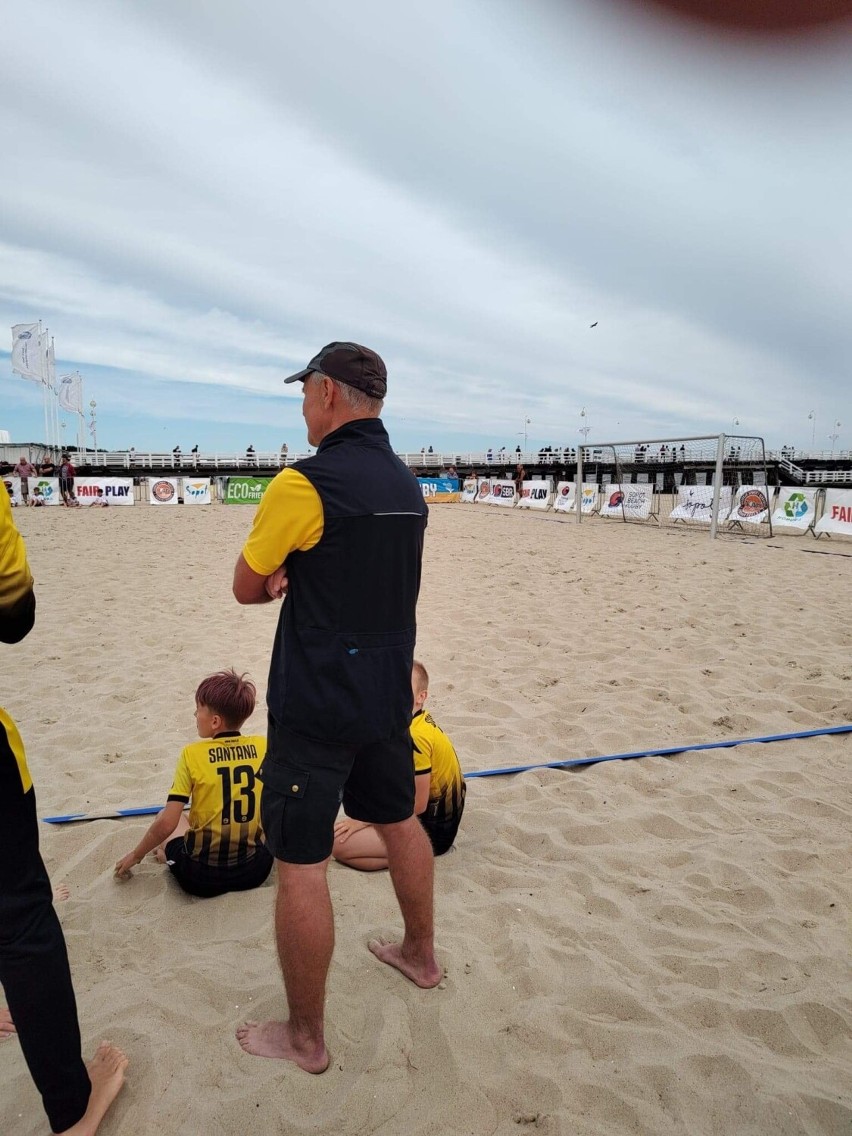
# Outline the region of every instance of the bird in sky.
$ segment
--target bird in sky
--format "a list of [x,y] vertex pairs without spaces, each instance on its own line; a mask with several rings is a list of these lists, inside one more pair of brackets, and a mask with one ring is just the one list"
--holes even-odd
[[590,328],[594,328],[595,327],[598,325],[598,321],[596,321],[590,325]]

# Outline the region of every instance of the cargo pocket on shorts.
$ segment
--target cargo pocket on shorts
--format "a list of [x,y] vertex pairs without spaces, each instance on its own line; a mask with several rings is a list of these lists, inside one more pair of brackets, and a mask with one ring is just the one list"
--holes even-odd
[[276,793],[293,798],[301,798],[305,796],[310,777],[309,773],[275,762],[265,760],[261,765],[257,775],[264,786]]

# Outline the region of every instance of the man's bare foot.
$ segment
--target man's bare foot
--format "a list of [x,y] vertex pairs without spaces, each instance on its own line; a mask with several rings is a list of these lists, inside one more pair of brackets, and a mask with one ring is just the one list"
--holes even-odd
[[269,1021],[260,1023],[249,1021],[236,1030],[236,1037],[243,1050],[249,1054],[292,1061],[305,1071],[314,1074],[321,1074],[327,1069],[330,1062],[329,1054],[323,1042],[296,1045],[292,1039],[288,1022]]
[[99,1046],[93,1058],[87,1065],[87,1069],[92,1087],[87,1109],[82,1119],[64,1132],[61,1136],[95,1136],[103,1118],[124,1084],[124,1074],[128,1064],[128,1058],[120,1049],[104,1041]]
[[0,1007],[0,1041],[4,1040],[16,1034],[16,1029],[9,1010],[5,1007]]
[[383,962],[397,969],[417,986],[426,989],[433,988],[439,984],[443,977],[443,972],[433,957],[431,961],[417,960],[406,957],[403,952],[402,944],[391,942],[380,938],[371,940],[368,945],[370,951]]
[[53,903],[65,901],[70,897],[70,889],[68,885],[63,883],[56,886],[53,890]]

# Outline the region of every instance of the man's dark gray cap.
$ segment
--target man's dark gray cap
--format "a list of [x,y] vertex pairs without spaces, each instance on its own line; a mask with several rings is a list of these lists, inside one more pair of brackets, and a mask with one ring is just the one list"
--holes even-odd
[[305,369],[285,379],[285,383],[303,382],[313,373],[320,373],[353,387],[376,399],[385,399],[387,388],[387,370],[381,357],[369,348],[350,342],[332,342],[324,347],[309,363]]

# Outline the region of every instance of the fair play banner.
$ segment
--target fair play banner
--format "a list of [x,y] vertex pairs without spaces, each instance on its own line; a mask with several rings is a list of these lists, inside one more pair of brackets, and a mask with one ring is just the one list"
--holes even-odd
[[770,496],[766,486],[747,485],[738,488],[728,519],[731,522],[757,524],[767,520],[769,516],[770,504]]
[[549,478],[544,480],[531,480],[522,482],[520,498],[518,502],[518,508],[524,508],[545,509],[549,506],[552,492],[552,482]]
[[603,500],[600,509],[600,515],[606,517],[638,519],[644,520],[650,518],[653,495],[653,487],[648,483],[625,484],[609,484],[604,487]]
[[183,497],[185,505],[207,505],[211,503],[210,477],[205,478],[195,477],[191,478],[183,477]]
[[[681,486],[677,489],[677,502],[670,514],[670,520],[710,524],[712,514],[713,486]],[[720,499],[717,520],[728,516],[731,506],[731,486],[723,486],[720,490]]]
[[804,534],[815,522],[816,499],[817,490],[797,487],[781,486],[778,492],[778,498],[772,517],[772,526]]
[[485,504],[490,503],[491,485],[491,480],[488,478],[481,478],[477,480],[477,493],[476,498],[477,502]]
[[153,505],[177,505],[179,501],[179,494],[178,490],[179,478],[161,478],[159,479],[149,479],[149,503]]
[[86,477],[75,479],[75,495],[82,506],[90,505],[99,500],[105,500],[109,506],[115,505],[130,506],[134,505],[133,482],[131,478],[114,478]]
[[516,498],[516,490],[514,481],[506,479],[491,479],[491,494],[488,500],[490,504],[499,506],[510,507],[514,506]]
[[477,492],[477,480],[473,478],[463,480],[460,500],[465,503],[471,503],[476,500]]
[[[62,498],[59,489],[59,481],[58,477],[44,477],[38,476],[28,478],[28,492],[31,499],[36,488],[40,488],[40,493],[46,505],[58,506],[62,504]],[[76,481],[75,483],[75,493],[76,491]]]
[[852,490],[827,489],[825,493],[823,513],[815,528],[817,535],[822,533],[844,535],[852,537]]
[[[13,477],[10,475],[4,475],[2,479],[5,489],[8,494],[13,507],[21,506],[24,504],[22,496],[20,477]],[[31,480],[35,485],[36,478]]]

